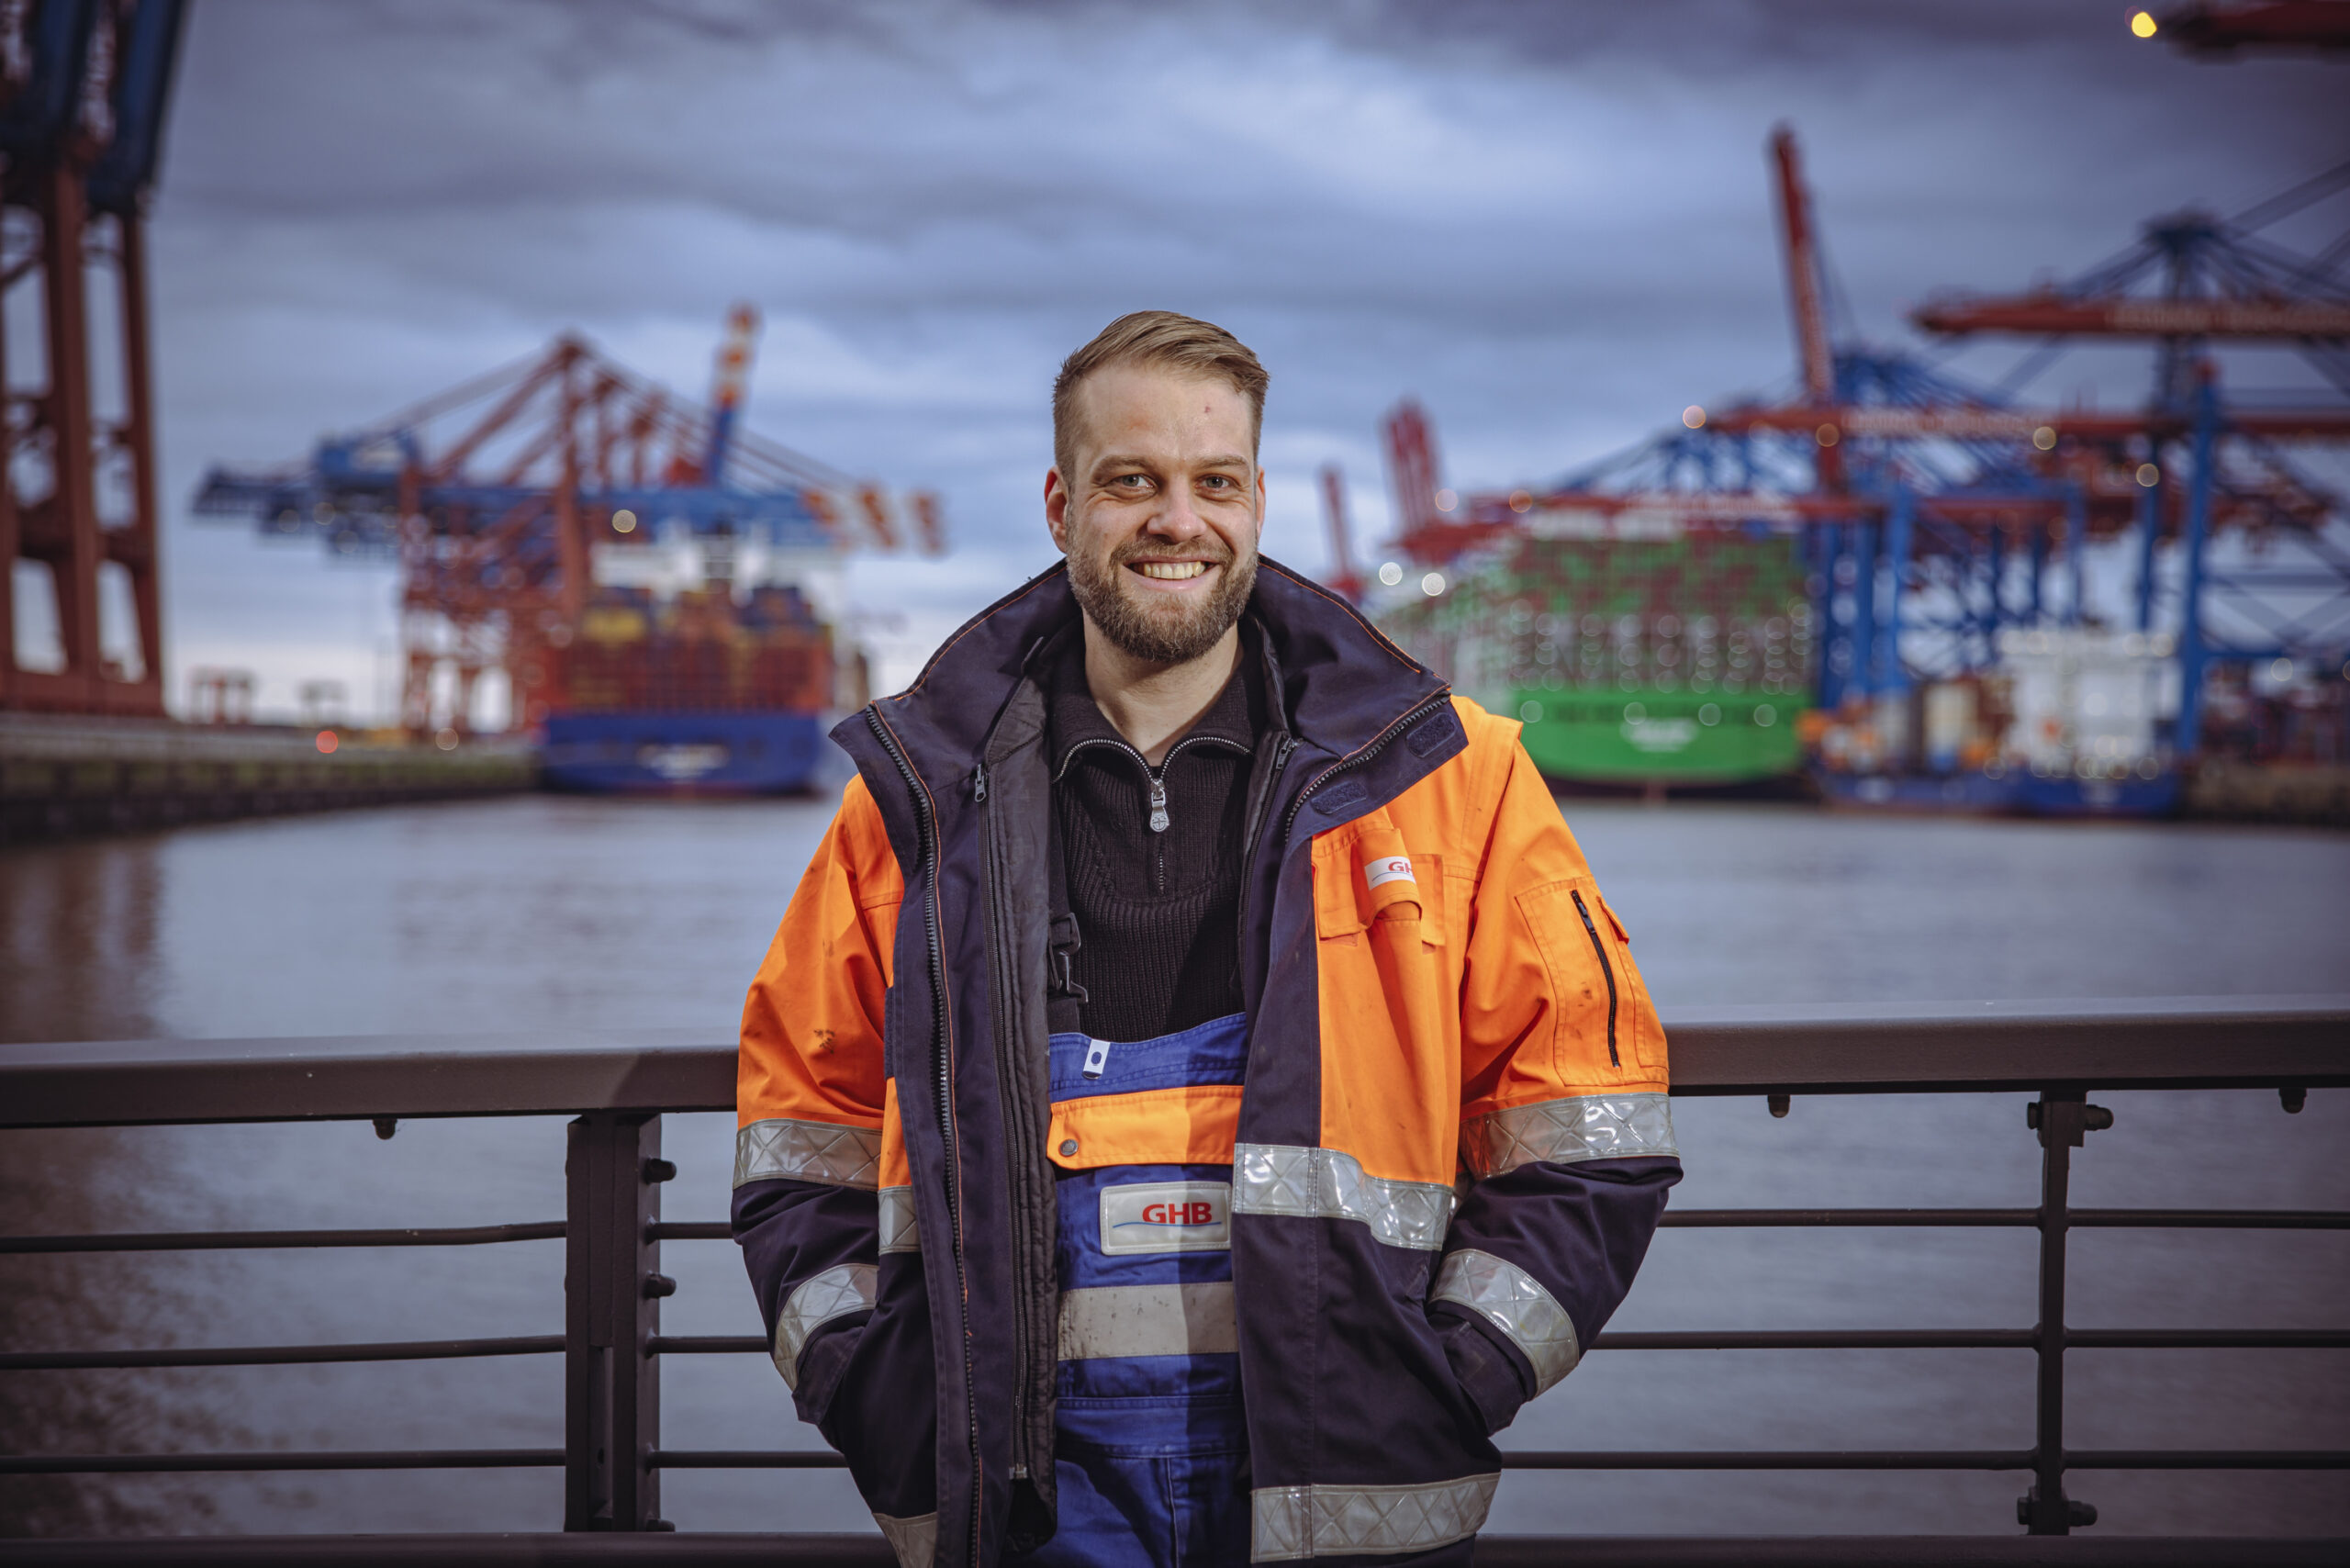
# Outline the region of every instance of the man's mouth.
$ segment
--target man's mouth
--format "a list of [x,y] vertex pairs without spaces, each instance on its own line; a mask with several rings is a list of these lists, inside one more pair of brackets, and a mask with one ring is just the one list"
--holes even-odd
[[1207,568],[1208,563],[1198,561],[1181,562],[1143,562],[1131,564],[1131,569],[1147,577],[1162,580],[1186,580],[1203,575]]

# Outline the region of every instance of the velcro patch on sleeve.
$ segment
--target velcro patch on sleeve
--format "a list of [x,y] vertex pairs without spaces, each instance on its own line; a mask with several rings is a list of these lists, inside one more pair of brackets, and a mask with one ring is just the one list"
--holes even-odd
[[1411,862],[1405,856],[1380,857],[1365,863],[1364,870],[1369,889],[1375,890],[1389,882],[1397,880],[1416,881]]

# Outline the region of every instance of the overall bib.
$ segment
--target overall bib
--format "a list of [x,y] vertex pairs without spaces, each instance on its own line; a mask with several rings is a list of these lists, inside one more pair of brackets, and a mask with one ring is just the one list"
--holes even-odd
[[[1051,1568],[1148,1568],[1248,1562],[1249,1551],[1249,1473],[1240,1384],[1229,1246],[1231,1164],[1118,1164],[1068,1168],[1084,1155],[1072,1137],[1057,1144],[1060,1328],[1056,1436],[1058,1528],[1054,1539],[1021,1562]],[[1237,1014],[1147,1042],[1104,1042],[1074,1032],[1050,1036],[1050,1095],[1056,1107],[1085,1098],[1128,1095],[1137,1116],[1184,1116],[1183,1089],[1242,1083],[1248,1018]]]

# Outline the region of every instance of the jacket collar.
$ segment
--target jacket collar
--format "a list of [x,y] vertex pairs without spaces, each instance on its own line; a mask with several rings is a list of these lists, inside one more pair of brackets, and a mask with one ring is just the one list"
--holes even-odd
[[[1276,716],[1302,745],[1340,758],[1367,746],[1403,716],[1446,689],[1446,683],[1401,651],[1338,597],[1270,558],[1261,557],[1248,610],[1262,630],[1265,666],[1279,686],[1280,711]],[[946,640],[907,689],[872,704],[912,765],[934,792],[945,792],[971,773],[1000,712],[1025,675],[1043,679],[1046,669],[1031,666],[1062,633],[1073,632],[1080,617],[1063,565],[1057,563],[968,622]],[[862,722],[854,719],[835,734],[856,756],[861,749]]]

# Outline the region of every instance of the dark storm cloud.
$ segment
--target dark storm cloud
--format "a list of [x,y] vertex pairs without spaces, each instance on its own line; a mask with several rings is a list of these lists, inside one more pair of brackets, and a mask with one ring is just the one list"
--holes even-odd
[[[1550,475],[1669,420],[1684,402],[1783,379],[1790,359],[1762,150],[1774,121],[1797,124],[1856,329],[1895,338],[1898,306],[1940,283],[2005,287],[2112,251],[2146,214],[2197,201],[2235,208],[2339,155],[2340,68],[2292,62],[2205,65],[2128,38],[2119,6],[1804,3],[1109,6],[1100,3],[746,5],[426,0],[338,6],[209,0],[194,13],[156,214],[166,453],[178,496],[211,457],[280,458],[576,326],[672,385],[698,392],[726,302],[749,297],[767,310],[751,422],[839,465],[944,491],[963,552],[952,568],[889,569],[888,598],[928,607],[918,638],[1044,559],[1034,498],[1047,449],[1043,392],[1059,355],[1120,310],[1159,304],[1223,320],[1260,349],[1276,377],[1267,428],[1277,554],[1320,559],[1312,466],[1342,458],[1367,526],[1382,518],[1372,422],[1403,392],[1428,402],[1456,476],[1497,484]],[[262,625],[309,652],[236,655],[282,667],[389,635],[387,614],[367,630],[314,563],[213,532],[182,539],[173,582],[184,662],[221,662]]]

